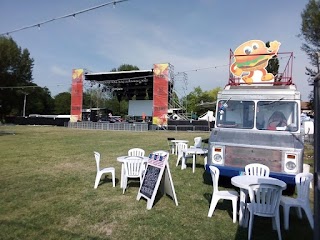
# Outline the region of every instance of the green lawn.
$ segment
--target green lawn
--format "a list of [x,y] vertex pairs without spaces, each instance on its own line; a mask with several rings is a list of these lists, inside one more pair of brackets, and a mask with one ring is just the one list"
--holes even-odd
[[[166,137],[173,137],[192,141],[195,136],[209,137],[209,133],[177,132],[160,131],[154,132],[138,132],[83,130],[44,126],[0,126],[0,132],[13,131],[16,135],[6,134],[0,134],[0,239],[247,239],[247,230],[232,223],[232,209],[230,201],[219,202],[212,218],[207,217],[211,198],[212,188],[209,175],[204,170],[202,157],[198,158],[196,172],[192,173],[191,164],[185,171],[176,166],[176,156],[170,156],[170,168],[179,205],[175,205],[173,200],[167,196],[159,198],[151,210],[146,210],[146,200],[137,201],[138,184],[131,181],[127,190],[123,196],[120,186],[120,163],[115,160],[117,156],[126,155],[129,148],[138,147],[144,148],[147,154],[155,150],[167,149]],[[313,235],[306,217],[300,220],[292,210],[289,232],[282,229],[282,239],[312,239]],[[116,170],[117,187],[113,188],[109,177],[102,182],[97,189],[93,189],[96,171],[93,150],[102,153],[102,166],[114,166]],[[277,239],[277,232],[272,230],[271,220],[256,217],[254,222],[253,239]],[[313,149],[309,146],[306,152],[308,156],[308,162],[312,164],[313,158]],[[281,214],[281,226],[283,226],[283,219]],[[225,186],[231,187],[229,183]]]

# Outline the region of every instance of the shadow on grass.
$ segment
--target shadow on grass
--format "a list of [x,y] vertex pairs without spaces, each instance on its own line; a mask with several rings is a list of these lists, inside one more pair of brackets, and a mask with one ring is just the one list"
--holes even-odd
[[[222,211],[223,211],[227,212],[232,222],[233,218],[232,201],[228,200],[225,200],[221,199],[217,204],[215,208],[215,212],[218,209]],[[208,202],[208,212],[211,204],[212,194],[206,193],[205,192],[204,197]],[[214,217],[214,212],[213,215],[212,217]]]
[[[219,179],[219,184],[218,182],[219,187],[230,188],[237,189],[239,188],[234,187],[231,183],[231,178],[229,177],[221,176],[220,174]],[[204,171],[203,176],[203,183],[207,185],[212,185],[212,180],[211,175],[208,171]]]
[[12,131],[0,130],[0,136],[5,135],[16,135],[16,133]]
[[[98,185],[98,187],[104,184],[110,184],[110,182],[112,186],[112,178],[109,178],[109,176],[105,175],[105,177],[100,179],[100,181]],[[117,186],[119,184],[120,180],[117,178],[115,178],[115,185]]]
[[[221,199],[217,204],[215,210],[218,209],[227,212],[232,222],[233,216],[232,201],[228,200],[225,200]],[[230,188],[234,188],[234,187],[231,183],[231,182],[230,178],[221,176],[219,176],[219,187]],[[210,172],[204,171],[203,176],[203,183],[212,186],[212,180]],[[204,196],[204,198],[208,201],[209,209],[210,207],[212,197],[212,193],[205,193]]]
[[[282,239],[313,239],[313,231],[309,225],[308,226],[308,221],[305,215],[303,213],[303,219],[299,219],[296,214],[290,214],[290,221],[289,230],[284,230],[283,223],[283,213],[280,207],[280,226]],[[278,239],[277,232],[276,230],[273,230],[272,223],[272,219],[263,217],[255,216],[253,221],[252,234],[252,239],[262,239],[260,240],[269,239]],[[248,235],[248,228],[238,226],[236,235],[235,240],[247,239]],[[295,231],[295,229],[299,228],[299,231]]]
[[[154,200],[152,206],[152,208],[157,205],[157,204],[160,200],[164,196],[169,198],[174,201],[174,198],[166,193],[164,191],[164,186],[162,186],[163,182],[164,179],[162,179],[160,184],[157,190],[157,192]],[[136,187],[138,192],[140,187],[140,183],[138,182],[132,182],[131,184],[130,182],[130,187]],[[144,197],[141,197],[140,200],[145,201],[147,204],[148,200]],[[128,185],[129,187],[129,182]]]

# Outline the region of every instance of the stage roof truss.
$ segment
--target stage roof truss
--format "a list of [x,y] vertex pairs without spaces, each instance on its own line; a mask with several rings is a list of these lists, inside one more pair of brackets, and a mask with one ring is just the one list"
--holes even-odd
[[[102,84],[103,91],[107,91],[118,97],[118,99],[126,99],[131,100],[134,96],[136,100],[153,100],[153,70],[134,70],[132,71],[106,72],[102,72],[92,73],[86,72],[84,75],[85,80],[91,82],[91,86],[98,84],[100,88]],[[174,71],[173,65],[170,64],[169,73],[169,102],[171,102],[172,97],[172,93],[174,86]]]

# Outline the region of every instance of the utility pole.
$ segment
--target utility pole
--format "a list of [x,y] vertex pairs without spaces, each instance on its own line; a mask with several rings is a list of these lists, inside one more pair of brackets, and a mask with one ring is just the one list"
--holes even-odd
[[320,221],[320,166],[320,77],[319,56],[319,52],[317,52],[318,72],[317,74],[314,78],[314,125],[315,129],[314,134],[314,239],[316,240],[320,239],[320,225],[319,227]]
[[26,96],[29,94],[25,93],[24,94],[24,99],[23,112],[23,117],[25,117],[26,103],[26,98],[27,100]]
[[320,72],[320,52],[316,52],[317,62],[317,68],[319,74]]

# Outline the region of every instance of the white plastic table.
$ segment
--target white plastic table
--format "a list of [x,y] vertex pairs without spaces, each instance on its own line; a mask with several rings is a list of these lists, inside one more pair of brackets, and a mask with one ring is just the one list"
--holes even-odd
[[285,190],[287,186],[285,182],[275,178],[269,177],[256,176],[248,175],[239,175],[241,176],[236,176],[231,178],[231,184],[235,186],[240,188],[240,198],[239,219],[239,225],[242,226],[246,227],[247,220],[244,215],[245,214],[246,206],[246,200],[249,187],[252,184],[271,184],[280,186],[283,190]]
[[178,150],[177,149],[177,143],[187,143],[190,141],[186,140],[171,140],[171,141],[174,145],[174,147],[172,149],[172,154],[177,154]]
[[182,150],[183,154],[182,159],[181,169],[185,169],[186,167],[186,155],[190,155],[189,154],[193,155],[193,174],[195,171],[196,155],[205,155],[204,158],[204,167],[205,167],[207,160],[207,155],[208,151],[207,149],[199,148],[187,148]]
[[148,161],[149,157],[143,156],[145,157],[133,156],[119,156],[121,157],[117,157],[117,161],[121,163],[122,163],[121,168],[121,175],[120,184],[120,188],[123,188],[123,184],[124,172],[124,164],[123,164],[127,159],[128,158],[134,158],[143,159],[143,162],[146,164]]

